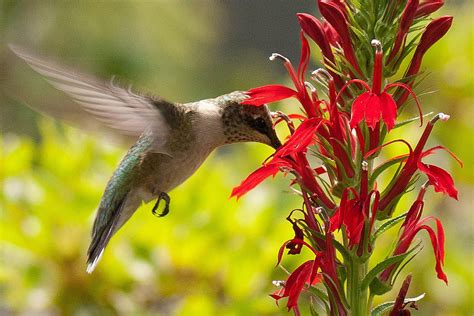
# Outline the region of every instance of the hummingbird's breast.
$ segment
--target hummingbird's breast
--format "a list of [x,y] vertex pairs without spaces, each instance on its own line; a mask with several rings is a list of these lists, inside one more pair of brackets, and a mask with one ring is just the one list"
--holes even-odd
[[206,101],[202,101],[184,106],[175,106],[171,110],[166,112],[170,132],[166,144],[166,154],[151,152],[145,154],[140,165],[140,176],[136,178],[141,182],[136,184],[145,195],[142,199],[146,202],[155,198],[161,192],[167,193],[182,183],[194,173],[214,149],[220,145],[224,144],[225,140],[222,130],[220,111],[215,105]]
[[141,190],[144,195],[143,201],[147,202],[157,197],[160,192],[169,192],[190,177],[199,167],[209,155],[212,149],[197,148],[197,146],[192,146],[186,150],[181,152],[177,152],[172,156],[156,153],[147,153],[144,157],[141,164],[140,171],[141,175],[137,178],[142,180],[137,185]]

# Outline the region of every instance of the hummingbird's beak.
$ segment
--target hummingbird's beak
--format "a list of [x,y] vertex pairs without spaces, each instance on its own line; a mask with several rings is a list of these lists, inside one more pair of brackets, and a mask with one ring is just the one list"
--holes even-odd
[[270,144],[273,148],[277,150],[278,148],[282,146],[282,145],[274,129],[272,129],[269,133],[268,137],[270,138],[271,144]]

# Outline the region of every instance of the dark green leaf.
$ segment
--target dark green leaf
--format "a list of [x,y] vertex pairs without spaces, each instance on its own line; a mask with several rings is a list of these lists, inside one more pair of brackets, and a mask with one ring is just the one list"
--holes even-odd
[[404,220],[405,217],[407,213],[404,213],[398,216],[387,220],[379,227],[377,229],[374,234],[372,238],[372,242],[374,242],[379,236],[392,227],[403,220]]
[[[389,301],[391,302],[386,302],[379,305],[373,309],[372,308],[371,316],[380,316],[394,305],[395,301]],[[424,293],[414,298],[406,298],[404,301],[405,304],[413,302],[416,302],[424,298],[425,294]]]
[[403,254],[395,256],[390,257],[379,263],[371,270],[370,270],[362,281],[360,286],[362,290],[366,289],[369,285],[372,280],[381,272],[391,265],[400,262],[405,259],[408,255],[409,254],[408,252]]

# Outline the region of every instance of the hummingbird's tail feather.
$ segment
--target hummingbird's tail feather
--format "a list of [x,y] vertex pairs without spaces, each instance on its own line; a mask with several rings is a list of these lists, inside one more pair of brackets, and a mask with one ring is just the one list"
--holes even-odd
[[101,216],[105,213],[109,213],[99,208],[98,213],[94,223],[93,229],[92,240],[88,250],[87,268],[86,271],[91,274],[95,268],[100,260],[105,249],[111,238],[114,234],[120,227],[124,221],[121,221],[123,209],[126,203],[127,196],[126,194],[118,204],[116,208],[113,212],[113,216],[109,217],[106,223],[101,223]]

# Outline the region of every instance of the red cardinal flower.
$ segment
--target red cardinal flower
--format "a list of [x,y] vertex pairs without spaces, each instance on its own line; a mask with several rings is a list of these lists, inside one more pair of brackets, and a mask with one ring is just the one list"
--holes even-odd
[[317,128],[321,125],[321,120],[317,118],[313,118],[304,120],[293,134],[275,153],[272,159],[247,177],[239,186],[233,189],[231,197],[235,196],[238,198],[245,194],[270,176],[275,176],[282,168],[289,169],[296,169],[294,157],[297,153],[305,152],[307,148],[313,141],[313,137]]
[[431,154],[438,149],[442,149],[446,151],[462,166],[462,162],[451,152],[446,148],[442,146],[437,146],[423,152],[417,164],[419,170],[426,174],[431,184],[433,185],[436,192],[440,192],[446,194],[454,199],[458,199],[458,192],[454,185],[454,181],[450,174],[443,169],[433,165],[429,165],[422,162],[420,159]]
[[[379,209],[383,210],[400,194],[405,191],[412,177],[417,170],[419,170],[427,175],[430,182],[434,187],[436,192],[441,192],[446,194],[453,198],[457,199],[457,192],[452,177],[444,170],[435,166],[424,164],[421,159],[431,154],[438,149],[444,149],[459,163],[461,167],[463,166],[462,162],[451,152],[442,146],[437,146],[424,151],[422,151],[432,130],[435,123],[440,119],[444,121],[448,120],[449,116],[439,112],[427,125],[423,134],[414,150],[411,147],[406,141],[399,140],[408,146],[410,153],[409,153],[404,166],[393,185],[385,196],[380,200]],[[394,142],[393,141],[383,145],[384,146]],[[371,152],[369,152],[366,157],[370,156]]]
[[[350,247],[360,243],[365,222],[370,219],[369,224],[369,232],[371,231],[374,224],[380,196],[377,191],[373,190],[368,193],[368,175],[367,162],[363,162],[361,175],[360,190],[359,195],[354,188],[346,188],[343,192],[341,199],[340,206],[333,215],[330,220],[331,226],[331,232],[341,228],[342,225],[345,225]],[[349,194],[352,194],[353,198],[349,199]],[[371,209],[370,210],[371,201],[373,200]]]
[[[363,211],[363,207],[364,201],[361,201],[357,193],[351,188],[344,190],[341,200],[340,205],[331,219],[331,231],[335,231],[336,229],[340,229],[343,224],[346,228],[347,234],[349,241],[350,246],[353,246],[359,244],[362,232],[366,217]],[[350,199],[349,196],[350,191],[354,197]]]
[[301,265],[294,271],[293,271],[285,282],[283,288],[270,295],[277,301],[285,297],[288,297],[287,308],[289,310],[293,309],[295,315],[299,315],[298,302],[299,297],[305,287],[309,287],[321,281],[321,275],[316,272],[320,268],[321,257],[320,259],[321,253],[317,252],[314,248],[302,240],[298,239],[293,239],[283,244],[279,252],[277,265],[280,263],[284,250],[289,243],[305,245],[312,251],[316,257],[314,260],[307,261]]
[[[429,235],[435,256],[436,260],[436,265],[435,269],[437,273],[437,277],[442,280],[447,284],[448,280],[446,275],[442,269],[445,255],[444,244],[445,237],[443,227],[439,219],[431,216],[421,219],[422,212],[424,204],[423,198],[427,188],[427,185],[423,185],[417,199],[413,204],[410,209],[401,228],[402,230],[396,247],[393,255],[400,255],[406,253],[409,249],[415,237],[421,230],[425,230]],[[391,265],[380,274],[380,279],[385,282],[389,281],[396,269],[398,265]],[[435,221],[437,233],[431,227],[425,224],[430,220]]]
[[381,43],[377,40],[373,40],[372,45],[376,47],[374,67],[372,82],[372,88],[369,87],[367,83],[361,80],[357,79],[350,80],[341,90],[338,95],[338,99],[342,93],[350,84],[357,83],[361,84],[367,91],[356,98],[352,106],[350,124],[351,128],[355,128],[363,119],[368,127],[374,130],[378,123],[382,118],[389,131],[395,126],[395,122],[397,115],[397,106],[392,96],[386,91],[393,87],[399,87],[404,89],[414,97],[420,113],[420,119],[422,124],[422,112],[416,96],[408,86],[402,83],[394,83],[387,85],[381,92],[382,78],[382,63],[383,55]]

